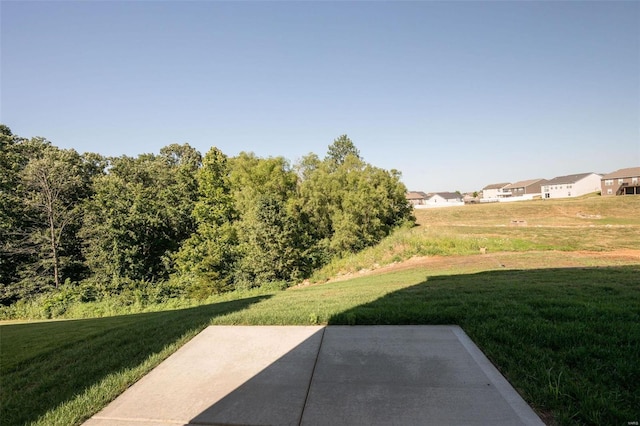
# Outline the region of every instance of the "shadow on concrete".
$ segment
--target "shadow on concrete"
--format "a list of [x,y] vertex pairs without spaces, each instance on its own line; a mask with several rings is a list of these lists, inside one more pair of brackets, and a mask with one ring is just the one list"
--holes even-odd
[[[2,386],[0,392],[0,423],[10,425],[24,424],[36,420],[50,410],[74,398],[109,375],[137,367],[154,354],[159,352],[188,333],[196,332],[207,326],[214,317],[241,310],[268,297],[262,296],[185,309],[90,319],[2,325]],[[26,351],[19,349],[30,344],[29,340],[20,338],[27,331],[31,340],[37,335],[46,343]],[[29,358],[24,357],[24,352],[36,354]]]
[[296,425],[300,424],[317,357],[325,330],[321,328],[242,385],[191,420],[189,424],[206,425],[230,424],[243,425]]

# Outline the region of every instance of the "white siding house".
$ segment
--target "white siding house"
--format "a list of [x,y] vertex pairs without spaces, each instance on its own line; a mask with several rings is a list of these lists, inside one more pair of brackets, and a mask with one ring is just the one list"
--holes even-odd
[[546,182],[542,187],[542,198],[561,198],[576,197],[590,193],[600,191],[601,175],[594,173],[584,173],[557,177]]
[[428,198],[426,203],[428,207],[443,207],[460,206],[464,205],[464,202],[462,196],[456,193],[446,192],[440,192],[438,193],[430,194],[429,198]]
[[501,198],[510,196],[511,194],[510,190],[506,189],[511,183],[501,183],[493,184],[485,186],[482,190],[482,195],[481,202],[488,202],[497,201]]

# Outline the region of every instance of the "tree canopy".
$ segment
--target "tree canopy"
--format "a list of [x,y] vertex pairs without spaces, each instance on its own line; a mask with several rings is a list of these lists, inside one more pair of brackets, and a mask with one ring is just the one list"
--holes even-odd
[[94,153],[79,154],[73,150],[59,149],[43,138],[24,139],[14,135],[7,126],[0,125],[0,303],[5,304],[66,285],[81,285],[99,292],[114,293],[125,291],[141,282],[154,284],[169,280],[188,294],[201,295],[277,282],[285,284],[303,279],[335,257],[354,252],[375,244],[404,222],[413,220],[399,172],[380,169],[364,161],[354,143],[345,134],[333,140],[324,159],[312,153],[292,165],[282,157],[261,158],[246,151],[230,158],[214,146],[203,156],[189,144],[171,144],[160,149],[159,154],[143,154],[136,157],[107,157]]

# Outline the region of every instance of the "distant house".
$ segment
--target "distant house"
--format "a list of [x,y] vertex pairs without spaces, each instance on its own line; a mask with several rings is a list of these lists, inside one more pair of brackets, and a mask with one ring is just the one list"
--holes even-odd
[[480,202],[480,200],[477,192],[473,193],[467,193],[463,195],[463,202],[466,204],[476,204]]
[[601,179],[601,196],[626,195],[640,195],[640,167],[632,167],[618,170],[603,176]]
[[511,201],[530,200],[537,197],[541,197],[542,191],[542,186],[548,181],[544,179],[539,179],[534,179],[516,182],[508,185],[503,188],[503,194],[509,194],[507,199],[506,197],[500,198],[499,201]]
[[437,193],[429,194],[429,198],[427,200],[427,206],[432,207],[441,207],[460,206],[465,204],[461,195],[457,193],[447,192],[439,192]]
[[499,198],[510,196],[510,192],[503,189],[511,184],[507,182],[508,183],[500,183],[492,184],[485,186],[482,190],[482,201],[486,202],[489,201],[498,201]]
[[602,176],[595,173],[583,173],[556,177],[546,182],[542,186],[542,195],[544,199],[553,198],[560,198],[575,197],[599,191]]
[[426,207],[428,197],[429,197],[427,193],[416,191],[411,191],[406,194],[407,200],[412,204],[414,208],[421,208]]

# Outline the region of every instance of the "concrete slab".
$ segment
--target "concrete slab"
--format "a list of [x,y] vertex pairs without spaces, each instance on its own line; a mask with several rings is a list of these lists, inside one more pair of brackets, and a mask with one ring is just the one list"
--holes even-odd
[[326,328],[301,424],[306,425],[461,425],[539,425],[543,424],[531,409],[459,327],[455,326],[374,326],[364,327],[332,326]]
[[137,424],[145,426],[175,424],[290,424],[298,424],[301,416],[324,328],[320,326],[298,327],[269,327],[217,326],[207,328],[119,397],[84,425],[92,426]]
[[384,326],[266,327],[213,326],[206,329],[85,424],[90,426],[241,425],[394,425],[454,424],[485,425],[543,425],[539,418],[458,326]]

